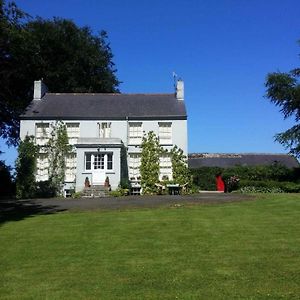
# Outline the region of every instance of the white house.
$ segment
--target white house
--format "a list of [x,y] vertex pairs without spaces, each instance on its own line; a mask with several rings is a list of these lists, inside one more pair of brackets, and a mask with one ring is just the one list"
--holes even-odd
[[[175,93],[165,94],[116,94],[94,93],[48,93],[45,85],[40,81],[34,81],[34,99],[21,117],[20,132],[20,139],[24,139],[26,135],[33,135],[37,145],[45,145],[49,139],[51,133],[51,129],[59,120],[66,124],[70,144],[74,146],[74,151],[66,158],[65,191],[72,190],[80,191],[84,189],[85,178],[88,177],[91,184],[96,185],[103,185],[106,177],[108,176],[112,189],[117,189],[121,179],[127,176],[134,186],[139,176],[140,156],[141,150],[140,145],[144,134],[153,131],[159,138],[160,144],[166,149],[171,149],[175,144],[187,154],[187,115],[184,100],[184,82],[178,79]],[[48,163],[47,154],[41,150],[37,160],[37,168],[36,181],[44,181],[48,179]],[[160,177],[167,176],[172,179],[172,170],[170,157],[166,155],[160,158]]]

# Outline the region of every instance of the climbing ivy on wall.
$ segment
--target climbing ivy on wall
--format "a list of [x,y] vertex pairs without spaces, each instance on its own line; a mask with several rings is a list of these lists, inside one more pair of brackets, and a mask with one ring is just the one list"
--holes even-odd
[[159,156],[161,152],[161,147],[157,137],[153,131],[151,131],[146,135],[144,135],[141,146],[142,150],[141,155],[141,163],[140,167],[141,181],[142,190],[143,194],[153,194],[156,190],[155,184],[159,182],[159,173],[160,169],[159,162]]
[[188,168],[187,158],[184,154],[182,149],[181,149],[176,146],[174,146],[171,151],[172,173],[173,171],[173,181],[181,185],[188,184],[192,183],[191,182],[191,177],[190,172]]
[[49,161],[49,180],[51,184],[55,190],[57,194],[61,194],[62,192],[64,182],[65,178],[66,164],[66,158],[68,154],[72,152],[72,146],[68,142],[68,138],[66,125],[61,121],[56,123],[56,124],[52,126],[52,131],[51,136],[45,148],[47,152]]
[[141,164],[140,168],[141,178],[141,183],[143,194],[150,194],[155,193],[157,189],[155,185],[157,183],[159,183],[159,175],[160,171],[159,158],[161,154],[165,154],[170,153],[172,165],[173,182],[177,183],[181,185],[187,184],[191,184],[191,175],[189,171],[187,161],[187,157],[184,155],[183,150],[175,146],[169,151],[164,149],[160,146],[159,141],[157,137],[154,132],[150,131],[147,135],[144,136],[141,146],[142,150],[141,157]]

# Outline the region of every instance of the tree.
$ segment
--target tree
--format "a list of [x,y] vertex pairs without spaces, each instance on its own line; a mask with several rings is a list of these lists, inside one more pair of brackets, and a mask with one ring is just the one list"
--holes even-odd
[[265,85],[267,89],[266,97],[277,106],[281,107],[280,111],[283,113],[285,119],[294,116],[296,124],[285,132],[279,133],[275,135],[275,140],[282,144],[286,149],[290,149],[290,153],[300,157],[300,123],[299,125],[300,117],[300,84],[299,80],[300,76],[300,68],[296,68],[288,73],[277,72],[268,74]]
[[172,170],[173,174],[173,181],[181,185],[188,184],[192,183],[191,182],[191,176],[190,172],[188,168],[187,158],[184,154],[182,149],[181,149],[176,146],[174,146],[171,151]]
[[[22,53],[21,48],[23,43],[21,43],[21,37],[23,30],[24,21],[29,17],[20,10],[17,7],[14,3],[9,3],[6,5],[4,0],[0,0],[0,80],[1,84],[0,95],[0,137],[7,139],[8,144],[16,144],[18,140],[18,116],[27,105],[24,103],[29,103],[29,97],[24,92],[26,84],[22,80],[18,82],[17,77],[23,75],[18,73],[24,66],[22,63],[22,57],[17,58]],[[18,45],[20,41],[20,49]]]
[[16,163],[16,196],[18,199],[23,198],[31,198],[35,196],[36,187],[35,180],[36,167],[36,163],[38,152],[38,146],[35,145],[33,141],[33,137],[26,136],[24,140],[25,141],[21,141],[18,149],[18,157]]
[[159,161],[159,156],[161,152],[161,147],[157,137],[153,131],[149,131],[148,135],[144,135],[141,146],[142,150],[141,155],[141,163],[140,167],[141,179],[141,183],[143,194],[153,194],[156,190],[155,184],[159,182],[159,174],[160,170]]
[[13,185],[11,173],[11,167],[7,166],[4,161],[0,160],[0,199],[3,198],[7,197],[12,195],[13,191]]
[[17,144],[19,133],[19,116],[32,100],[33,88],[33,81],[43,78],[50,91],[57,92],[118,92],[118,86],[120,82],[116,78],[113,60],[113,55],[108,40],[107,32],[103,31],[95,35],[89,27],[78,27],[73,21],[54,17],[51,21],[40,18],[31,18],[23,12],[13,3],[6,4],[4,0],[0,0],[0,80],[1,84],[0,97],[0,136],[6,139],[9,144]]

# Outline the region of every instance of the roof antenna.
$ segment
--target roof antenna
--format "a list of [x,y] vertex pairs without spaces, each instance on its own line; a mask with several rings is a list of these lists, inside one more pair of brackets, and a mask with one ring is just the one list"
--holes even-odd
[[174,80],[174,87],[176,90],[176,86],[178,75],[173,71],[172,75]]

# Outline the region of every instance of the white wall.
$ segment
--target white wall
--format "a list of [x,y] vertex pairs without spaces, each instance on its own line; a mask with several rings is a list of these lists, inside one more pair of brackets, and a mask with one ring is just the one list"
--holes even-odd
[[[92,138],[99,137],[99,127],[98,123],[105,122],[111,122],[111,137],[120,138],[123,142],[125,146],[128,146],[127,139],[127,121],[116,121],[112,120],[102,121],[95,120],[89,121],[75,120],[69,121],[65,121],[65,123],[71,122],[72,123],[80,123],[80,137],[88,137]],[[187,146],[187,120],[148,120],[146,121],[140,120],[129,121],[132,122],[142,122],[143,131],[146,135],[149,131],[153,131],[157,136],[159,128],[158,122],[172,122],[172,145],[171,146],[176,145],[183,150],[186,155],[188,151]],[[26,120],[22,120],[21,123],[20,133],[20,137],[23,141],[26,135],[35,135],[35,123],[39,123],[42,121]],[[50,123],[55,124],[56,120],[52,120],[43,122]],[[133,150],[136,147],[129,147]]]

